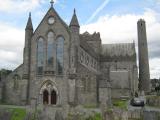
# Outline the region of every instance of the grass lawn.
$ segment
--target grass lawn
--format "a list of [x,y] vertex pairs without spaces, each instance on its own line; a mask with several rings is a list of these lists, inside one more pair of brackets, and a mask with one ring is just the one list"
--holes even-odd
[[10,120],[23,120],[25,118],[26,114],[26,110],[22,108],[12,108],[10,109],[12,113],[12,119]]
[[114,107],[117,107],[121,109],[127,110],[127,104],[128,100],[124,100],[116,99],[112,99],[112,103]]
[[10,112],[12,116],[11,115],[11,120],[24,120],[24,119],[26,115],[26,109],[20,106],[19,108],[19,106],[5,105],[0,105],[0,106],[3,111],[3,108],[5,112],[6,111]]
[[86,119],[87,120],[102,120],[102,117],[100,113],[96,113],[95,115]]

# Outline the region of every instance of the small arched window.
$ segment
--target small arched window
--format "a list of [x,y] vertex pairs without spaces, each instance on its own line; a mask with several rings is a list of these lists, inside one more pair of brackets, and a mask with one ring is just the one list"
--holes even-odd
[[51,67],[53,67],[54,59],[53,55],[54,47],[54,33],[53,32],[49,32],[48,34],[48,38],[47,51],[47,65]]
[[19,88],[19,84],[20,76],[17,74],[15,74],[13,78],[14,80],[14,87],[13,85],[14,90],[17,90]]
[[58,37],[57,42],[56,52],[57,64],[57,70],[58,74],[62,74],[63,72],[63,64],[64,60],[63,62],[64,48],[64,38],[62,37]]
[[40,37],[38,40],[37,47],[37,72],[38,74],[42,74],[43,72],[44,58],[44,39]]

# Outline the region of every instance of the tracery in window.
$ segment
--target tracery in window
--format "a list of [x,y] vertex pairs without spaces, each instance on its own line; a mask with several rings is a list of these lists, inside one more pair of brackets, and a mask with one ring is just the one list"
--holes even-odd
[[51,67],[53,67],[54,59],[53,55],[54,47],[54,33],[53,32],[49,32],[48,35],[47,48],[47,65]]
[[93,68],[94,64],[93,66],[94,62],[93,57],[91,61],[91,65]]
[[80,53],[80,62],[83,63],[84,55],[82,50]]
[[19,87],[19,82],[18,84],[20,77],[20,76],[16,74],[15,74],[13,78],[14,80],[14,87],[13,85],[14,90],[17,90]]
[[63,61],[64,49],[64,38],[62,37],[58,37],[57,42],[56,52],[57,64],[57,72],[58,74],[62,74],[63,72],[63,65],[64,59]]
[[90,64],[89,63],[89,56],[87,54],[86,61],[86,65]]
[[40,37],[38,40],[37,47],[37,72],[38,74],[42,74],[43,72],[44,58],[44,42],[43,38]]

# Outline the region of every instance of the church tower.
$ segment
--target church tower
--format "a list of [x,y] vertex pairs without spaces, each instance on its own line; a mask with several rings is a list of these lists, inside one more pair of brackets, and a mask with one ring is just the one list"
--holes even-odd
[[142,19],[141,19],[137,22],[138,36],[138,44],[139,60],[139,84],[140,90],[146,92],[146,93],[150,91],[150,78],[149,65],[148,50],[147,39],[146,32],[146,28],[145,21]]

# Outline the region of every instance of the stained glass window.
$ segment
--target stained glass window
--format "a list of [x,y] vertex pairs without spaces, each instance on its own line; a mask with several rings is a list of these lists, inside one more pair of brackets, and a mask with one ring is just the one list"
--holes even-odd
[[54,36],[53,32],[49,32],[48,35],[48,39],[47,52],[47,65],[51,67],[52,66],[53,67],[54,58],[53,57],[53,53],[54,49],[53,51],[54,47]]
[[63,61],[64,47],[64,38],[62,37],[58,37],[57,42],[57,46],[56,50],[57,54],[56,52],[57,64],[57,70],[58,74],[62,74],[63,72]]
[[44,56],[44,42],[43,38],[39,38],[37,45],[37,70],[38,74],[42,74],[43,72]]

